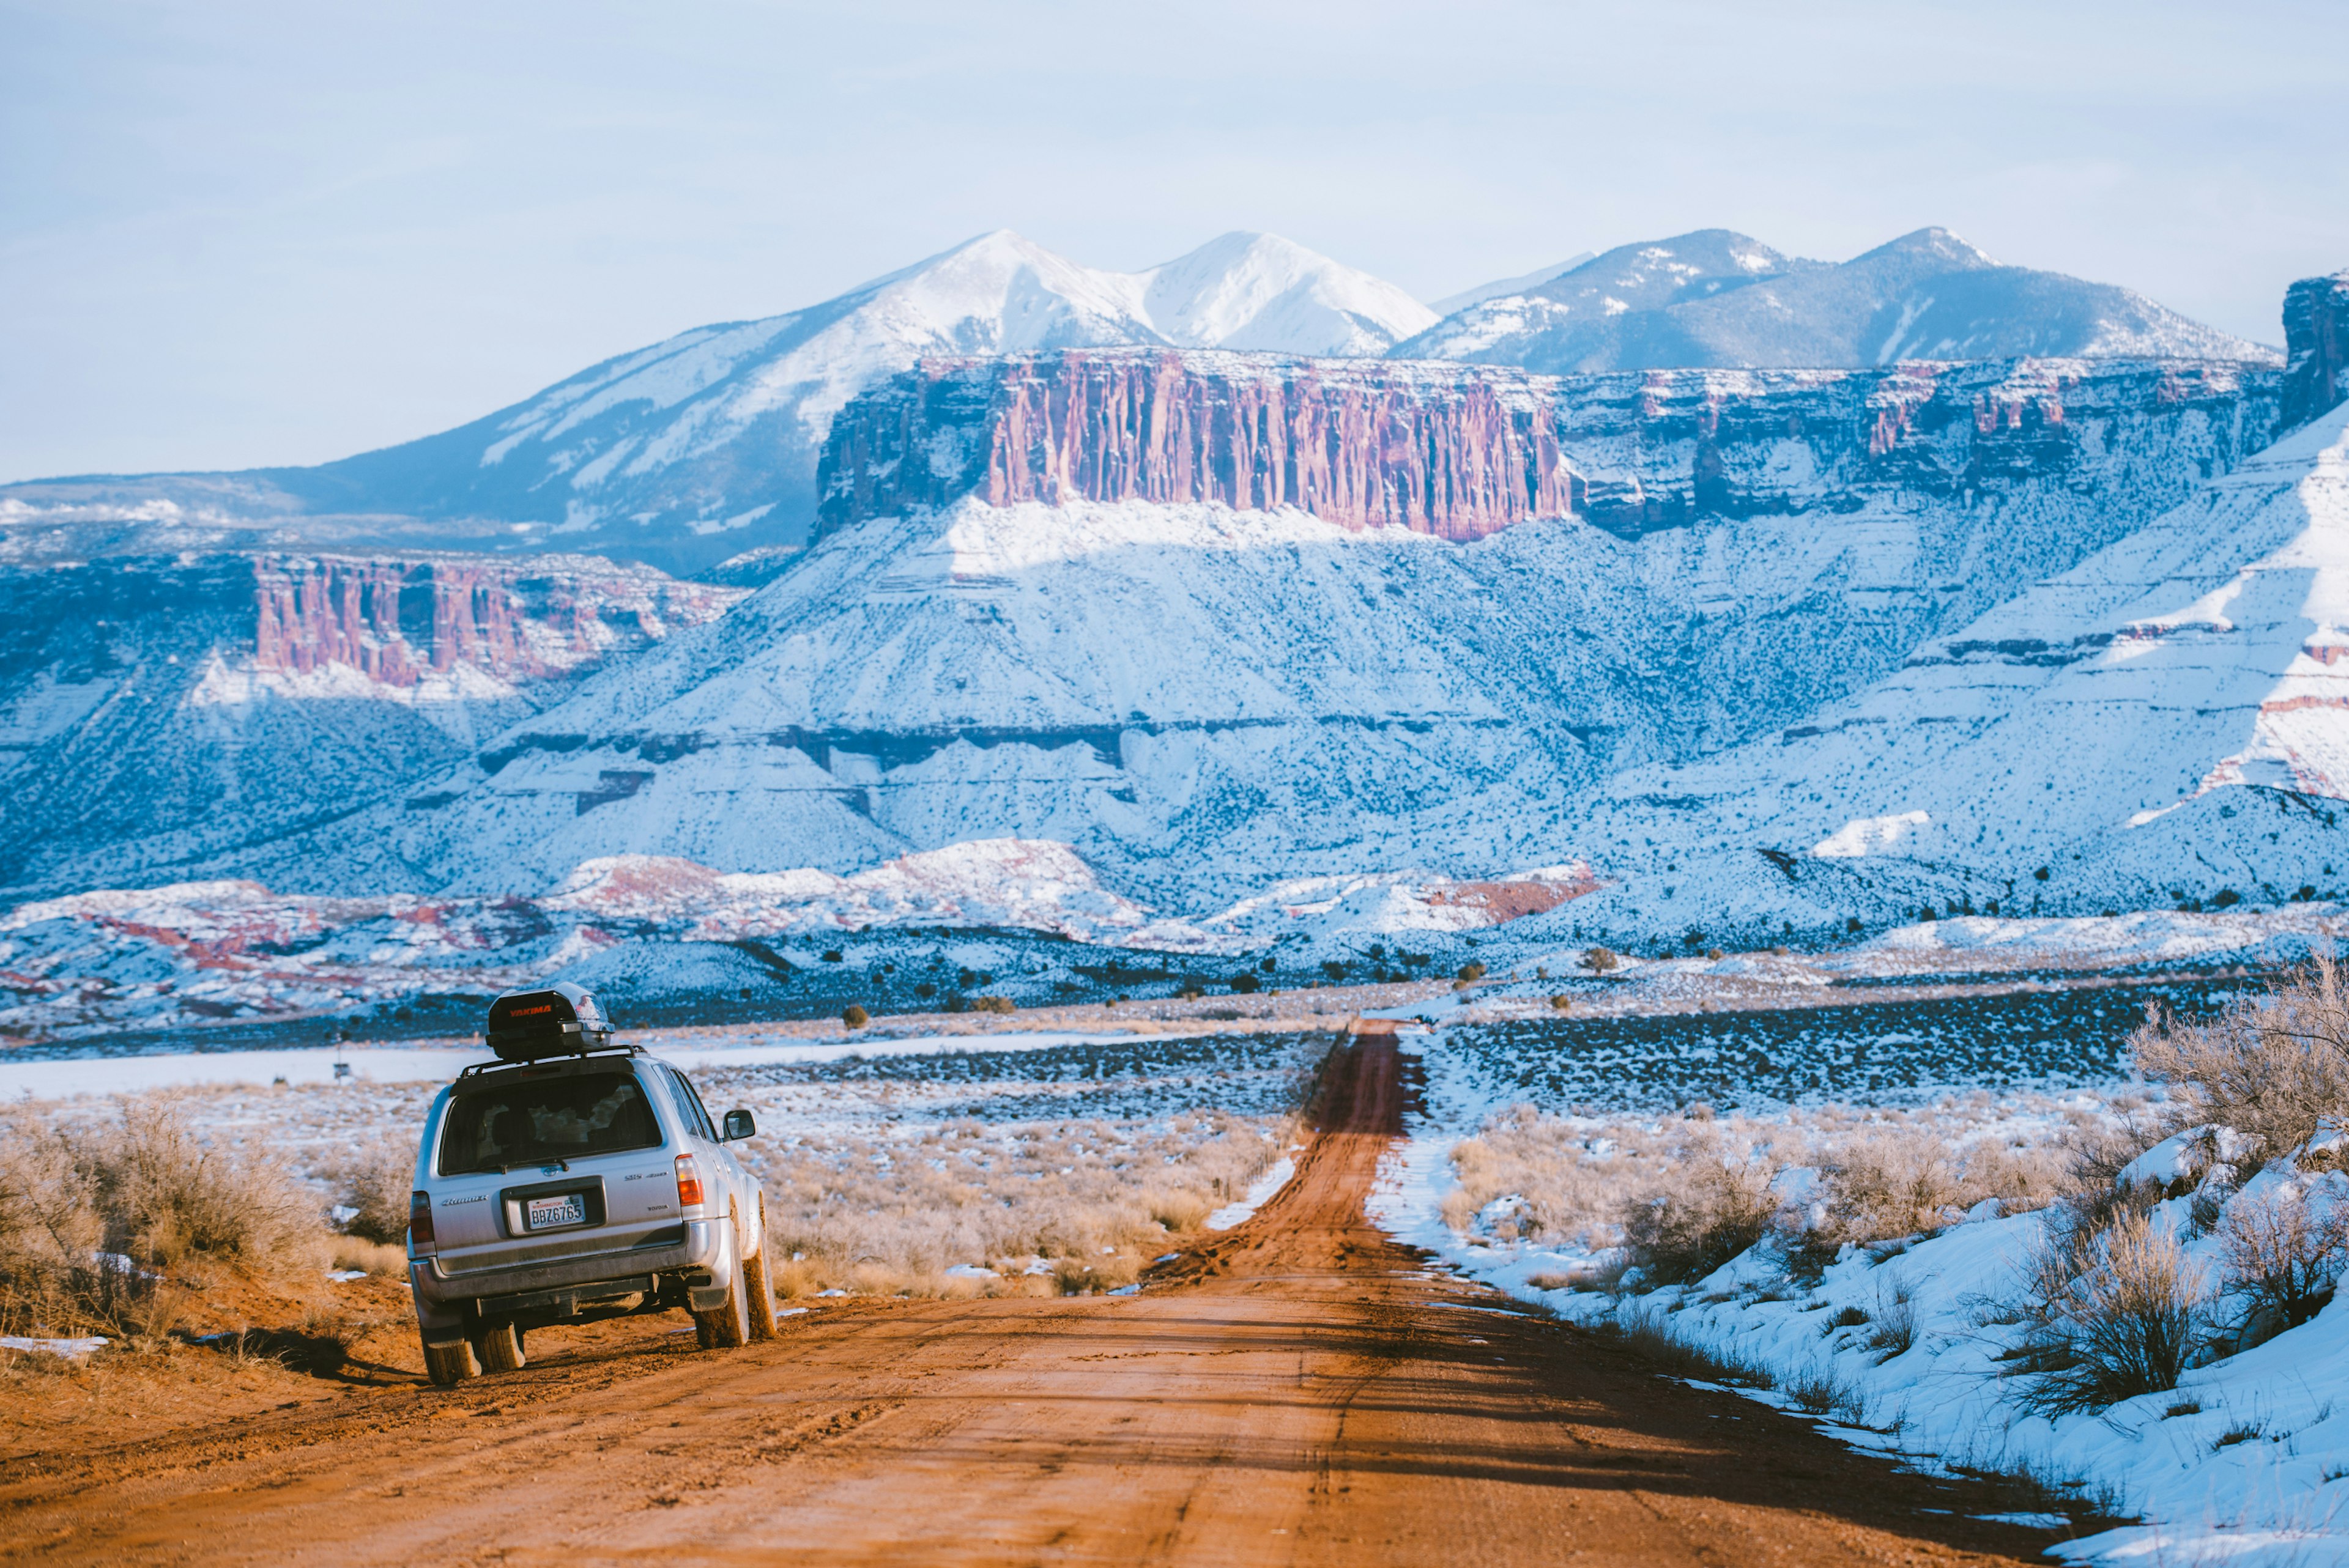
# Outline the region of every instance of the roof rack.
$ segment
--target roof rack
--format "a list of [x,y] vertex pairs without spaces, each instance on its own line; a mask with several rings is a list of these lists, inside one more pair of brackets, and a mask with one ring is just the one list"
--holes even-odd
[[604,1056],[632,1057],[645,1055],[643,1047],[634,1043],[604,1042],[560,1055],[547,1055],[522,1060],[499,1059],[469,1064],[460,1070],[459,1080],[516,1068],[554,1066]]

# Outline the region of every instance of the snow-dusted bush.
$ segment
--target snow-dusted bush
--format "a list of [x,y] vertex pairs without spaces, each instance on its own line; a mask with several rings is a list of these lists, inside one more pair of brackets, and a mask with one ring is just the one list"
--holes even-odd
[[2310,1320],[2330,1298],[2349,1257],[2349,1206],[2335,1202],[2313,1205],[2298,1183],[2280,1181],[2240,1194],[2226,1205],[2218,1231],[2229,1294],[2242,1301],[2246,1313],[2237,1346],[2247,1345]]
[[2026,1408],[2049,1417],[2103,1408],[2134,1396],[2173,1388],[2198,1346],[2204,1324],[2209,1293],[2204,1279],[2173,1233],[2150,1214],[2126,1213],[2103,1233],[2053,1233],[2031,1274],[2043,1294],[2035,1305],[2041,1318],[2021,1360],[2031,1380],[2020,1401]]

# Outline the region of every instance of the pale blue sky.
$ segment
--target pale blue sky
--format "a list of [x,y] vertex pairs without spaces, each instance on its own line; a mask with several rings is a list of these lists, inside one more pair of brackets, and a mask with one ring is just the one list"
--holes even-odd
[[1717,224],[1795,253],[1838,260],[1925,223],[1947,224],[2002,259],[2127,284],[2214,325],[2270,342],[2289,279],[2349,265],[2349,170],[2338,129],[2349,5],[2308,4],[1148,4],[824,5],[402,1],[398,5],[0,1],[0,477],[320,460],[428,433],[502,405],[595,360],[697,324],[795,309],[989,228],[1008,226],[1093,266],[1143,267],[1235,227],[1277,231],[1431,298],[1587,250]]

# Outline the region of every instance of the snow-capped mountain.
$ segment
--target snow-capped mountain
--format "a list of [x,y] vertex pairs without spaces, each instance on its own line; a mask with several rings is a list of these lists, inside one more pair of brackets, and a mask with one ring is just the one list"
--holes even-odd
[[722,620],[647,650],[411,791],[401,807],[182,867],[181,876],[246,875],[291,892],[361,886],[540,894],[589,860],[650,854],[744,873],[810,866],[843,873],[907,852],[1002,837],[1070,843],[1120,892],[1192,917],[1287,879],[1420,870],[1471,879],[1574,861],[1572,824],[1608,775],[1647,759],[1689,758],[1785,725],[1897,668],[1909,651],[2164,511],[2267,439],[2279,377],[2242,365],[2072,361],[1879,371],[1642,373],[1558,383],[1513,371],[1119,349],[1055,355],[929,364],[860,397],[835,420],[826,466],[842,502],[804,559]]
[[1438,314],[1392,284],[1349,268],[1275,234],[1228,232],[1183,257],[1141,273],[1143,315],[1154,331],[1174,346],[1321,356],[1376,356],[1436,322]]
[[1162,266],[1133,274],[1089,269],[1005,230],[982,236],[811,308],[763,319],[701,327],[589,368],[518,404],[448,432],[322,466],[225,474],[43,481],[0,488],[0,524],[18,530],[60,524],[114,530],[143,512],[163,523],[267,528],[278,542],[346,548],[396,541],[405,547],[589,551],[694,572],[757,547],[799,542],[812,515],[814,460],[834,414],[856,392],[932,355],[1006,354],[1083,345],[1224,346],[1299,354],[1375,355],[1433,324],[1435,315],[1396,288],[1275,235],[1230,233]]
[[1714,229],[1614,250],[1528,287],[1476,300],[1392,351],[1394,356],[1514,365],[1555,374],[1689,366],[1839,366],[1888,365],[1909,359],[1961,360],[2039,356],[2227,357],[2274,363],[2275,352],[2187,319],[2127,289],[2001,263],[1947,231],[1929,227],[1839,264],[1792,258],[1743,234]]

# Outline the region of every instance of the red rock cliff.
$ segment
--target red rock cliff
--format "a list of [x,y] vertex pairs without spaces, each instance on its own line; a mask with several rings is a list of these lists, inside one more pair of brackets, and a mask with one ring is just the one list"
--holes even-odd
[[301,674],[340,664],[391,686],[414,687],[428,672],[445,673],[462,663],[503,680],[525,681],[565,675],[612,652],[658,639],[674,627],[711,619],[741,596],[740,591],[678,582],[648,568],[621,567],[597,559],[577,558],[500,562],[470,556],[443,559],[260,556],[253,559],[255,601],[254,664],[261,670]]
[[1223,503],[1245,511],[1292,506],[1346,527],[1400,526],[1455,540],[1476,538],[1519,521],[1571,513],[1574,480],[1559,457],[1551,407],[1522,373],[1462,366],[1429,376],[1409,367],[1215,354],[1099,350],[1006,359],[925,361],[892,399],[865,400],[836,421],[827,457],[823,526],[975,493],[993,505],[1079,500]]
[[1951,496],[1961,506],[1996,505],[2026,486],[2080,495],[2120,480],[2174,496],[2265,444],[2275,428],[2279,373],[2230,361],[2034,359],[1826,371],[1659,370],[1552,378],[1495,366],[1387,361],[1318,361],[1221,352],[1121,349],[928,362],[852,399],[835,418],[822,460],[817,538],[864,520],[957,502],[1215,501],[1246,511],[1290,504],[1350,529],[1394,524],[1464,542],[1527,521],[1570,516],[1626,539],[1712,517],[1781,514]]

